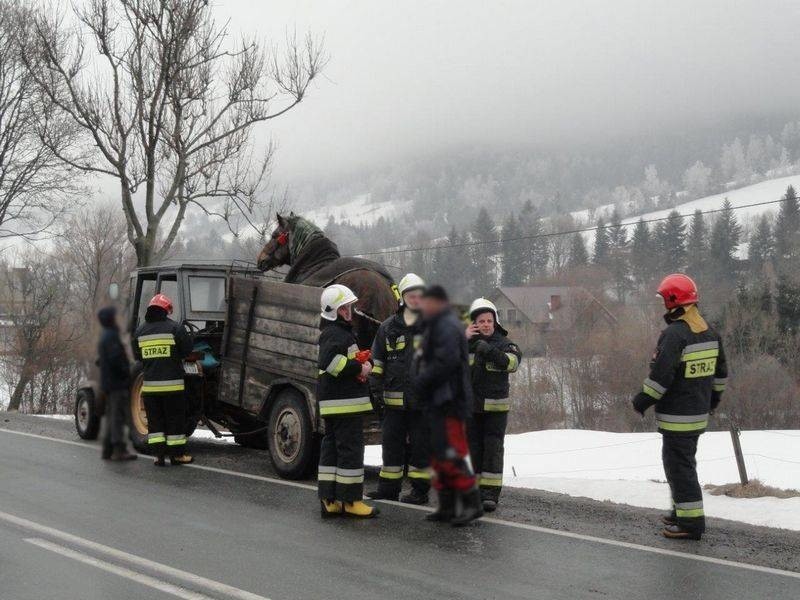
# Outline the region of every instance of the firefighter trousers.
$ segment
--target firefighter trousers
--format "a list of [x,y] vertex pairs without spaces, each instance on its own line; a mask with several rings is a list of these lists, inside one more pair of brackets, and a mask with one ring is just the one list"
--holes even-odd
[[345,502],[354,502],[363,499],[364,467],[364,439],[362,414],[355,416],[343,416],[324,420],[325,432],[321,445],[318,472],[318,495],[321,500],[337,500]]
[[430,433],[428,423],[421,410],[386,409],[382,425],[382,466],[379,476],[378,491],[386,495],[393,496],[399,494],[406,465],[408,466],[407,474],[413,489],[426,495],[430,488],[431,476],[429,468],[430,456]]
[[186,448],[186,405],[184,393],[180,392],[156,393],[146,393],[142,395],[148,422],[148,446],[154,455],[163,457],[167,454],[174,456],[178,456],[184,453]]
[[431,428],[431,449],[432,453],[431,464],[434,472],[433,487],[437,490],[449,490],[465,492],[474,488],[476,484],[476,477],[469,463],[469,451],[464,420],[439,409],[433,409],[428,416]]
[[696,454],[699,435],[692,435],[688,436],[663,434],[662,439],[662,458],[665,474],[670,487],[673,504],[673,515],[677,520],[678,524],[685,530],[698,533],[703,533],[705,529],[705,523],[702,492],[698,479],[696,468]]
[[468,421],[467,432],[469,443],[471,460],[477,477],[482,499],[498,502],[502,486],[504,462],[504,441],[508,419],[508,412],[478,412],[473,414],[472,418]]

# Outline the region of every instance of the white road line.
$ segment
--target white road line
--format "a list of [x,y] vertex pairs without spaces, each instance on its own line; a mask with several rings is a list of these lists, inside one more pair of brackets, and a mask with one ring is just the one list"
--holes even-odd
[[137,566],[170,578],[180,580],[194,586],[198,587],[239,600],[269,600],[268,598],[213,580],[132,554],[44,525],[4,512],[0,511],[0,520],[13,524],[24,529],[34,531],[43,536],[53,538],[90,551],[128,564]]
[[[480,521],[496,525],[594,543],[683,559],[781,576],[800,579],[800,572],[790,571],[722,559],[633,543],[548,528],[494,518],[484,517]],[[285,486],[313,490],[317,489],[315,485],[301,483],[202,465],[192,464],[186,466],[200,470]],[[40,435],[0,428],[0,432],[9,433],[88,448],[97,448],[94,445]],[[430,507],[412,505],[391,501],[379,501],[384,504],[389,504],[402,508],[429,512],[434,510]]]
[[26,538],[24,541],[39,547],[88,565],[92,566],[168,594],[187,600],[214,600],[212,597],[186,589],[132,570],[107,562],[39,538]]

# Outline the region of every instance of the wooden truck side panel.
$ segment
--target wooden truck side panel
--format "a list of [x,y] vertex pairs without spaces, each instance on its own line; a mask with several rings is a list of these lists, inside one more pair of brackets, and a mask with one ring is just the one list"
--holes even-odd
[[218,397],[220,402],[240,408],[253,415],[260,416],[264,414],[265,404],[277,386],[292,385],[306,396],[314,424],[316,408],[313,395],[317,377],[317,344],[319,333],[319,288],[259,279],[231,276],[228,283],[228,312],[222,348],[222,369]]

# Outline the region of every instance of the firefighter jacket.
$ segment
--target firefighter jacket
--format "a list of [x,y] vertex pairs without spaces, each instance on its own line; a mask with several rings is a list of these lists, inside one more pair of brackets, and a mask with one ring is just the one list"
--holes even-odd
[[469,378],[468,349],[463,324],[451,310],[447,310],[424,322],[420,346],[415,352],[415,371],[414,391],[422,408],[442,411],[465,420],[471,412],[472,402],[472,391]]
[[707,429],[709,414],[719,401],[719,397],[724,390],[727,378],[727,367],[721,339],[713,329],[709,328],[696,334],[684,320],[675,320],[668,324],[659,337],[657,347],[650,364],[650,372],[643,385],[643,389],[634,401],[636,408],[642,411],[655,403],[657,425],[661,433],[677,435],[697,435]]
[[378,329],[371,351],[374,367],[372,371],[374,388],[381,394],[386,409],[415,409],[419,407],[413,392],[412,379],[412,365],[415,346],[419,345],[421,337],[417,323],[406,325],[402,310],[383,322]]
[[497,330],[489,337],[475,336],[469,342],[469,351],[470,371],[474,400],[474,412],[507,412],[511,406],[508,399],[509,393],[509,374],[517,370],[522,356],[520,349],[501,332]]
[[320,325],[321,333],[319,339],[319,358],[318,363],[319,373],[317,395],[320,417],[327,418],[358,415],[372,411],[372,407],[368,383],[357,380],[361,370],[361,364],[355,357],[359,350],[351,325],[341,319],[334,321],[322,320]]
[[182,392],[184,388],[184,377],[183,360],[192,352],[192,339],[183,326],[170,319],[166,318],[148,321],[139,326],[133,336],[132,345],[135,357],[142,362],[144,377],[142,393],[167,393]]

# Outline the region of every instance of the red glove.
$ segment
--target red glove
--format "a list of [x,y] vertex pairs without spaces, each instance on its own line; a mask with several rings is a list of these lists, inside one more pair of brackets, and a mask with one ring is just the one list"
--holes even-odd
[[[363,364],[371,360],[371,349],[365,349],[357,352],[355,356],[355,360],[360,363]],[[367,381],[366,377],[360,375],[357,376],[357,380],[362,383]]]

